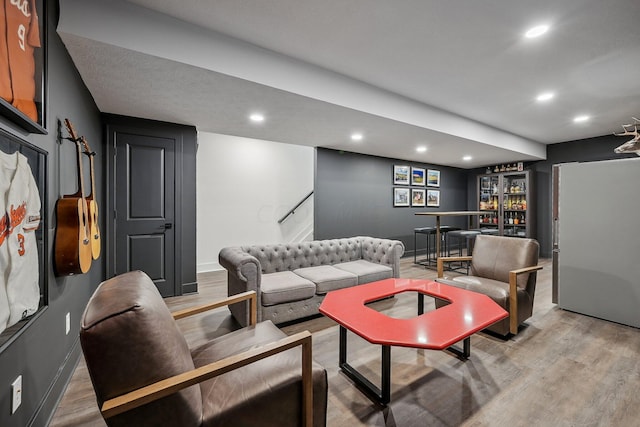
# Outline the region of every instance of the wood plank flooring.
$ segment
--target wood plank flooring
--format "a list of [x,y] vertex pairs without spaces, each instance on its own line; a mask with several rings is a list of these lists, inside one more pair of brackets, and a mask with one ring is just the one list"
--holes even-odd
[[[640,330],[563,310],[551,303],[551,260],[540,260],[545,267],[538,275],[534,314],[525,324],[518,335],[506,340],[481,332],[471,337],[471,358],[464,362],[447,352],[392,347],[392,402],[385,408],[375,405],[361,393],[337,367],[338,349],[338,327],[334,322],[321,316],[281,327],[288,335],[304,329],[313,332],[313,357],[327,369],[329,381],[327,425],[331,427],[392,426],[636,426],[640,425]],[[49,426],[105,426],[96,405],[91,383],[83,360],[81,360]],[[226,309],[179,322],[191,346],[238,327]],[[200,294],[166,299],[172,311],[223,296],[226,292],[226,271],[198,275]],[[379,381],[381,350],[349,332],[349,362],[370,378]],[[375,303],[375,308],[396,316],[408,316],[415,311],[415,296],[401,294],[394,298]],[[401,276],[408,278],[435,278],[435,272],[412,264],[412,257],[401,260]]]

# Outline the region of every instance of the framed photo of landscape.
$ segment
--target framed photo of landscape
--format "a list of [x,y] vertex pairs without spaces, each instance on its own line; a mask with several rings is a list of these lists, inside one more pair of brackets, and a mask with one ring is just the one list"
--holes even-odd
[[410,185],[410,167],[406,165],[394,165],[394,169],[393,184],[396,185]]
[[4,26],[5,31],[0,32],[0,41],[5,47],[5,51],[0,60],[0,66],[7,72],[0,73],[0,114],[29,132],[43,134],[47,133],[45,128],[46,92],[45,86],[46,78],[46,23],[47,19],[45,11],[44,0],[34,0],[32,1],[6,1],[6,7],[0,8],[0,19]]
[[393,200],[393,207],[405,207],[410,206],[410,188],[394,187]]
[[433,170],[429,169],[427,172],[427,186],[434,187],[440,187],[440,171],[438,170]]
[[411,167],[411,185],[414,186],[425,186],[425,176],[426,172],[424,168]]
[[439,207],[440,205],[440,190],[427,190],[426,203],[427,207]]

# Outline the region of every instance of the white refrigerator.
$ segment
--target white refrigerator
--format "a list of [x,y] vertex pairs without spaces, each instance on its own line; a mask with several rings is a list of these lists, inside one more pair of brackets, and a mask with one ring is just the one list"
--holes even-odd
[[640,158],[627,158],[616,160],[561,164],[553,166],[553,301],[564,309],[640,328],[640,221],[636,222],[640,217]]

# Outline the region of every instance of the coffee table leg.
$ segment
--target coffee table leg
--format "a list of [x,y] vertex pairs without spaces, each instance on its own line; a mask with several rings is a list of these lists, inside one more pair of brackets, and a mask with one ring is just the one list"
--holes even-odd
[[382,345],[382,357],[381,368],[382,372],[381,379],[381,389],[376,386],[347,362],[347,351],[346,328],[340,325],[339,334],[339,366],[342,370],[344,374],[348,376],[366,395],[374,401],[385,405],[390,402],[391,386],[390,346],[386,345]]
[[418,293],[418,311],[417,309],[418,315],[420,315],[424,314],[424,296],[422,293]]
[[461,350],[457,347],[453,345],[447,348],[447,350],[448,350],[460,357],[464,359],[468,359],[470,356],[470,337],[468,337],[463,340],[463,349]]

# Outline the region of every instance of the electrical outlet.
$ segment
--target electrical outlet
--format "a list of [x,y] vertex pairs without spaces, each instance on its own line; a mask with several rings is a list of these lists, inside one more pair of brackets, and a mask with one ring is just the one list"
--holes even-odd
[[65,330],[67,335],[69,334],[70,330],[70,313],[69,311],[66,315],[65,320]]
[[11,385],[12,389],[12,401],[11,414],[15,413],[18,408],[21,404],[22,390],[22,377],[20,374],[14,381]]

